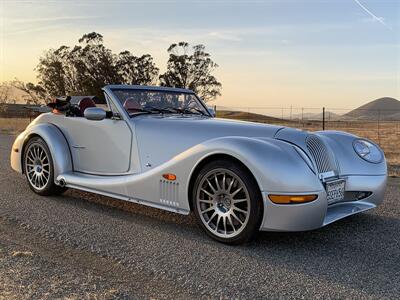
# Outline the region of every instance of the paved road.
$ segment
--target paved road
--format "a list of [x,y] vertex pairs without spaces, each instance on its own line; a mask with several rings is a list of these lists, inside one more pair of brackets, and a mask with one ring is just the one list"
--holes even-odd
[[375,210],[351,217],[316,231],[300,233],[261,233],[256,241],[246,246],[226,246],[210,240],[197,226],[192,216],[187,217],[77,191],[69,191],[61,197],[39,197],[30,191],[23,177],[11,171],[9,167],[9,154],[12,137],[1,135],[0,140],[0,298],[49,298],[60,297],[125,298],[267,298],[378,298],[382,297],[399,298],[400,291],[400,179],[390,179],[384,205]]

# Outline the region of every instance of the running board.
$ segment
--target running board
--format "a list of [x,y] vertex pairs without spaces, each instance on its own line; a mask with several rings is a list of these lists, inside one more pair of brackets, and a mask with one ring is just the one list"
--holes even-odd
[[[70,172],[59,175],[57,178],[56,184],[63,186],[88,192],[94,193],[113,198],[143,205],[181,214],[188,215],[191,210],[180,207],[179,202],[170,202],[166,201],[160,197],[160,189],[158,188],[150,187],[149,184],[154,183],[158,184],[159,181],[155,180],[156,179],[149,180],[148,176],[142,176],[142,174],[119,175],[117,176],[106,176],[92,175],[74,172]],[[146,197],[140,197],[136,195],[131,195],[129,191],[138,190],[139,187],[143,194],[143,189],[147,190]],[[157,199],[160,203],[150,200]]]

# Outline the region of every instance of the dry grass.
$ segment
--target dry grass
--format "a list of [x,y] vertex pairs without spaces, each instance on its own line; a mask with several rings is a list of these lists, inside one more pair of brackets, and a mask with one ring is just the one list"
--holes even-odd
[[[389,174],[393,176],[400,176],[400,122],[398,121],[344,121],[328,121],[325,126],[325,130],[336,130],[348,132],[372,140],[381,146],[385,153],[389,168]],[[251,113],[244,113],[240,114],[236,113],[232,115],[227,111],[222,111],[218,113],[218,117],[237,119],[248,121],[272,124],[293,127],[309,131],[317,131],[322,130],[322,122],[318,121],[291,121],[274,118],[266,117]]]
[[15,134],[23,131],[30,122],[30,118],[0,118],[0,133]]
[[[385,153],[389,166],[389,171],[390,175],[400,176],[400,122],[392,121],[385,122],[367,121],[355,121],[351,122],[347,121],[332,121],[326,123],[326,129],[331,130],[337,130],[344,131],[355,134],[361,137],[365,137],[374,141],[382,147]],[[275,118],[258,118],[259,115],[243,113],[243,115],[239,115],[241,120],[273,124],[299,128],[304,130],[315,131],[322,129],[322,122],[314,121],[288,121]],[[28,118],[0,118],[0,133],[7,133],[15,134],[24,130],[30,121]],[[219,112],[218,116],[228,118],[232,116],[226,113],[220,114]],[[232,118],[239,119],[238,114],[234,114]]]

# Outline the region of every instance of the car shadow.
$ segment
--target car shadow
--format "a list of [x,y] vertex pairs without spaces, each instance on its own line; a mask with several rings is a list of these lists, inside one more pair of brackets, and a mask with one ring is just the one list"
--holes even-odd
[[255,261],[259,264],[272,266],[276,269],[281,268],[333,284],[338,284],[373,295],[378,291],[382,294],[392,295],[400,293],[400,219],[392,217],[377,215],[375,211],[354,215],[317,230],[302,232],[287,233],[281,232],[260,232],[254,241],[244,245],[230,246],[211,240],[198,226],[193,215],[186,216],[173,213],[88,193],[75,191],[69,191],[64,196],[54,197],[54,201],[60,201],[65,204],[79,206],[80,209],[100,211],[107,216],[137,225],[150,227],[175,239],[180,239],[195,243],[198,247],[211,249],[214,251],[204,251],[204,253],[224,253],[227,257],[234,255],[246,260]]

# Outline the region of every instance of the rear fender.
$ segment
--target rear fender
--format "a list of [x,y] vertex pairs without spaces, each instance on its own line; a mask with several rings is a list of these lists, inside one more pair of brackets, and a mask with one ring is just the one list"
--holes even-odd
[[29,127],[22,133],[18,136],[13,145],[11,156],[11,167],[18,172],[23,173],[23,155],[26,145],[31,138],[37,136],[43,139],[46,143],[50,151],[52,157],[54,168],[54,178],[56,179],[59,174],[62,174],[73,170],[73,164],[70,149],[67,140],[60,130],[55,125],[48,123],[40,123]]

